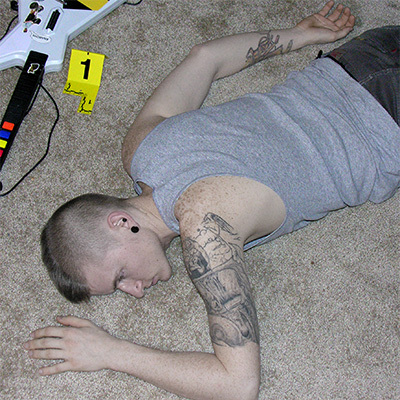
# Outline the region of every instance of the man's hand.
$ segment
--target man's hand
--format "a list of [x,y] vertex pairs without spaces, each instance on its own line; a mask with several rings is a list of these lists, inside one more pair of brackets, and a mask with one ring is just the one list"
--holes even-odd
[[355,18],[351,13],[350,9],[340,4],[334,9],[334,1],[329,1],[319,12],[304,19],[296,25],[295,29],[301,32],[301,34],[308,45],[315,44],[329,43],[345,37],[354,28]]
[[29,356],[34,359],[53,360],[63,360],[62,362],[42,368],[38,371],[42,375],[51,375],[67,371],[97,371],[108,367],[108,358],[113,351],[120,340],[110,335],[105,331],[88,320],[83,319],[71,316],[65,317],[58,317],[57,320],[62,326],[55,326],[39,329],[31,333],[32,339],[24,344],[24,348],[28,351]]

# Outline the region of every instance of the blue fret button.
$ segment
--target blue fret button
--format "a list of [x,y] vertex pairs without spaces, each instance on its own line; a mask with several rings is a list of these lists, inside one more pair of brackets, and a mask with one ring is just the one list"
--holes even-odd
[[1,130],[0,131],[0,138],[5,139],[9,139],[10,135],[10,132],[9,131]]

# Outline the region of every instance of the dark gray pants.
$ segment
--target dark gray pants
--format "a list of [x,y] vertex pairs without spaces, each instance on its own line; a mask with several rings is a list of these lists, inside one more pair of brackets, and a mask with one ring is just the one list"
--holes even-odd
[[325,55],[337,62],[355,79],[377,99],[379,103],[383,106],[399,125],[400,103],[400,26],[388,26],[367,31],[343,45]]

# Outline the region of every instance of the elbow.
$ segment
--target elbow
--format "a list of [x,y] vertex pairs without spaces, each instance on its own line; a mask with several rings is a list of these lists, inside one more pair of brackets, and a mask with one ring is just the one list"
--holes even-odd
[[197,44],[191,49],[188,55],[188,58],[192,58],[196,60],[196,65],[204,65],[204,68],[208,69],[212,68],[213,70],[211,71],[212,81],[215,81],[218,77],[219,67],[217,61],[217,56],[214,52],[213,46],[208,42],[204,42],[206,43]]
[[233,389],[231,394],[228,396],[229,400],[258,400],[259,396],[260,379],[254,379],[242,379],[235,382],[235,385],[232,386]]
[[243,400],[257,400],[259,397],[259,387],[260,383],[258,379],[254,382],[247,382],[244,384],[243,391],[240,397]]
[[256,379],[256,377],[247,377],[235,375],[225,376],[218,382],[217,386],[210,386],[211,391],[199,398],[209,399],[232,400],[259,400],[259,395],[260,379]]
[[206,59],[209,57],[209,53],[208,49],[207,42],[203,43],[202,43],[194,45],[191,49],[188,56],[191,57],[195,57],[201,59]]

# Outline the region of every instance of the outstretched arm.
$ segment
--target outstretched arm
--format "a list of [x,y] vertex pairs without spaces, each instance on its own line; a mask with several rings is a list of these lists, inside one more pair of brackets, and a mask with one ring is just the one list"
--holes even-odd
[[239,34],[210,41],[194,47],[190,53],[166,78],[153,93],[137,117],[125,138],[122,150],[122,157],[125,170],[130,174],[130,164],[134,153],[143,139],[154,127],[167,118],[181,113],[199,108],[208,94],[213,81],[231,75],[260,61],[278,55],[302,48],[307,45],[332,42],[346,36],[352,29],[354,25],[354,18],[349,9],[339,5],[334,9],[334,2],[330,1],[317,13],[304,19],[292,29],[276,30]]
[[258,396],[260,376],[259,343],[258,326],[255,307],[251,294],[250,284],[246,274],[243,257],[242,242],[236,231],[219,216],[209,212],[200,221],[196,229],[189,229],[183,239],[185,262],[189,275],[204,300],[209,318],[210,334],[215,353],[183,352],[168,352],[141,346],[132,342],[116,339],[90,321],[70,316],[57,319],[63,326],[43,328],[33,332],[31,340],[24,345],[33,359],[62,360],[62,362],[42,368],[39,373],[47,375],[68,371],[93,371],[108,369],[127,373],[188,399],[255,400]]

